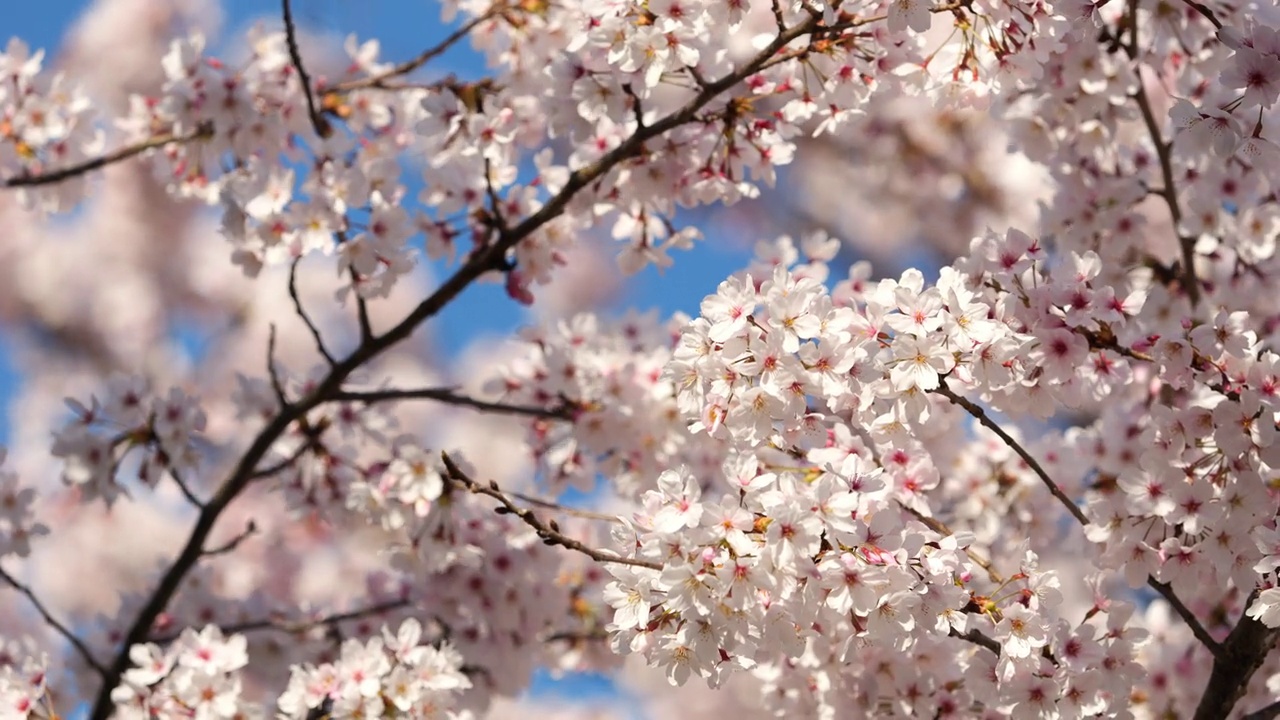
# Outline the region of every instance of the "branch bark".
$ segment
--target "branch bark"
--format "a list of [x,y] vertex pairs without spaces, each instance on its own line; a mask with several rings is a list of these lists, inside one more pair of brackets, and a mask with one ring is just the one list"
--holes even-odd
[[477,482],[460,469],[447,453],[442,453],[442,459],[447,469],[447,477],[472,493],[485,495],[498,501],[501,505],[499,510],[506,514],[514,515],[535,530],[545,544],[561,546],[583,554],[599,562],[621,564],[660,570],[664,567],[659,563],[638,559],[624,557],[613,553],[592,548],[561,533],[554,520],[545,523],[531,510],[519,506],[492,481],[487,485]]

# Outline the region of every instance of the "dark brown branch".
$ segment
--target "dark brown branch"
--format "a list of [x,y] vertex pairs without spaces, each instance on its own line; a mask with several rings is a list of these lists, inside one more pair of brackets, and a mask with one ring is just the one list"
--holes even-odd
[[573,644],[581,642],[603,641],[609,638],[608,632],[601,628],[586,630],[573,630],[553,632],[544,636],[540,637],[540,641],[548,643],[555,642],[567,642]]
[[319,110],[315,100],[311,84],[311,80],[303,64],[297,40],[295,23],[293,19],[290,0],[282,0],[282,12],[288,52],[293,66],[297,71],[302,88],[310,120],[318,136],[322,138],[328,138],[333,132],[330,124]]
[[365,298],[361,296],[355,286],[359,284],[359,275],[354,266],[348,268],[353,285],[353,294],[355,301],[357,318],[361,342],[366,342],[374,337],[371,320],[368,310],[368,304]]
[[[1195,713],[1194,720],[1215,720],[1228,717],[1236,704],[1244,693],[1252,676],[1262,664],[1280,636],[1280,628],[1269,628],[1242,612],[1240,619],[1221,645],[1221,652],[1216,653],[1210,676]],[[1246,600],[1243,607],[1248,608],[1258,596],[1256,589]]]
[[1209,21],[1217,30],[1221,30],[1223,25],[1214,12],[1204,4],[1195,0],[1183,0],[1184,3],[1195,10]]
[[386,87],[386,80],[406,75],[418,69],[445,52],[460,40],[466,37],[479,25],[497,16],[507,9],[502,2],[496,2],[489,10],[468,22],[452,33],[436,45],[424,51],[414,58],[396,65],[383,73],[337,84],[327,90],[331,93],[342,93],[361,89]]
[[1001,655],[1002,649],[1000,644],[994,639],[986,635],[975,629],[969,629],[966,633],[961,633],[952,626],[949,630],[949,636],[969,642],[987,649],[994,653],[998,657]]
[[291,264],[288,282],[288,292],[293,303],[296,313],[304,323],[313,338],[318,351],[331,367],[337,363],[326,347],[318,328],[304,309],[297,289],[297,269],[302,257],[296,257]]
[[240,533],[230,540],[219,547],[203,551],[201,556],[209,557],[226,554],[233,552],[247,539],[256,533],[258,529],[255,522],[251,519]]
[[35,175],[27,175],[8,178],[0,183],[0,187],[7,188],[31,187],[54,184],[86,174],[131,158],[150,150],[162,147],[171,143],[184,143],[212,136],[212,127],[202,127],[183,135],[164,134],[77,164]]
[[303,455],[314,447],[314,441],[310,440],[301,444],[288,457],[284,458],[273,464],[255,471],[250,477],[251,481],[271,476],[295,464]]
[[267,368],[271,386],[277,400],[283,408],[288,406],[286,394],[276,366],[275,355],[276,341],[277,337],[275,324],[273,322],[269,327],[269,331],[267,349]]
[[167,471],[184,496],[195,508],[199,509],[203,508],[204,504],[195,494],[176,468],[168,466]]
[[1180,282],[1193,308],[1198,302],[1200,297],[1200,285],[1195,273],[1195,238],[1181,234],[1182,213],[1177,195],[1172,164],[1172,141],[1166,142],[1163,138],[1140,72],[1137,78],[1137,89],[1134,96],[1158,158],[1162,177],[1163,187],[1160,194],[1168,208],[1181,251],[1182,263]]
[[964,409],[982,425],[994,433],[1027,464],[1030,469],[1036,474],[1051,493],[1073,516],[1082,525],[1088,525],[1088,520],[1080,509],[1062,490],[1052,479],[1034,457],[997,423],[988,416],[984,409],[966,398],[958,395],[948,387],[945,379],[942,379],[938,388],[932,392],[947,398],[950,402]]
[[1148,575],[1147,584],[1164,598],[1187,625],[1199,642],[1203,645],[1216,657],[1222,653],[1222,645],[1211,636],[1191,610],[1181,601],[1168,583],[1160,582]]
[[1251,713],[1245,715],[1242,720],[1274,720],[1280,716],[1280,700],[1273,703]]
[[387,389],[368,391],[338,391],[331,396],[331,401],[350,401],[371,404],[380,402],[414,400],[430,400],[474,409],[487,412],[566,420],[571,419],[571,409],[563,406],[550,408],[516,405],[478,400],[458,393],[452,388],[422,388],[418,389]]
[[441,454],[447,473],[446,477],[472,493],[485,495],[498,501],[501,505],[498,509],[501,513],[514,515],[535,530],[545,544],[561,546],[585,555],[598,562],[622,564],[658,570],[662,570],[662,565],[655,562],[633,558],[629,558],[610,552],[594,549],[561,533],[553,520],[546,524],[530,510],[516,505],[509,496],[501,491],[495,482],[484,485],[474,480],[461,470],[447,453]]
[[[984,409],[951,390],[943,379],[935,393],[941,395],[965,410],[981,424],[993,432],[1029,466],[1051,493],[1072,515],[1082,526],[1090,523],[1078,506],[1062,490],[1030,453],[988,416]],[[1222,652],[1222,647],[1208,632],[1196,617],[1176,595],[1168,584],[1149,576],[1146,584],[1164,597],[1187,625],[1197,639],[1216,657]]]
[[72,645],[83,660],[87,664],[101,676],[105,677],[108,671],[107,667],[98,661],[89,649],[75,633],[55,618],[29,587],[19,581],[0,567],[0,577],[15,590],[27,597],[31,603],[47,624]]
[[395,326],[361,344],[304,395],[291,403],[282,403],[280,410],[259,432],[200,514],[183,548],[167,570],[125,634],[94,701],[90,720],[107,720],[114,708],[110,696],[129,664],[129,648],[146,640],[155,622],[201,556],[201,548],[222,513],[258,475],[258,464],[292,425],[312,409],[332,399],[352,373],[413,334],[422,323],[438,314],[476,279],[497,267],[505,252],[562,214],[579,192],[627,160],[641,153],[648,141],[682,125],[695,121],[703,106],[758,71],[783,47],[817,27],[820,20],[811,18],[780,35],[738,69],[708,84],[679,109],[638,131],[590,165],[573,171],[558,194],[512,229],[507,238],[477,253]]

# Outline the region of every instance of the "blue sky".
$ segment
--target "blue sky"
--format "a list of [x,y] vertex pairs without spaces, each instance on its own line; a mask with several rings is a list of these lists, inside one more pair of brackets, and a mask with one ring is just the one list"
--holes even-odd
[[[395,61],[411,57],[435,43],[453,29],[439,22],[436,4],[427,0],[372,0],[363,3],[346,0],[294,0],[296,22],[310,30],[342,37],[353,32],[361,39],[376,38],[381,42],[383,60]],[[624,308],[657,309],[663,317],[681,309],[694,315],[703,296],[714,290],[718,282],[747,263],[755,237],[737,243],[713,238],[675,256],[676,264],[665,272],[650,268],[628,281],[613,311],[620,313]],[[529,313],[506,297],[500,286],[486,285],[471,288],[431,328],[440,348],[463,348],[479,333],[507,333],[528,321]],[[91,3],[74,0],[51,0],[39,3],[10,3],[6,10],[6,33],[23,38],[32,48],[44,48],[52,59],[66,31]],[[531,691],[535,697],[562,696],[568,699],[597,702],[618,696],[609,678],[593,675],[572,676],[558,681],[542,674]],[[212,47],[225,43],[257,20],[279,24],[280,3],[276,0],[225,0],[223,31]],[[473,77],[485,72],[480,58],[464,49],[446,56],[432,66],[434,72]],[[0,328],[0,399],[7,408],[22,377],[10,361],[4,328]],[[195,351],[202,333],[185,327],[176,332]],[[0,414],[0,440],[8,439],[11,419],[7,411]],[[409,197],[415,197],[418,188],[412,188]]]

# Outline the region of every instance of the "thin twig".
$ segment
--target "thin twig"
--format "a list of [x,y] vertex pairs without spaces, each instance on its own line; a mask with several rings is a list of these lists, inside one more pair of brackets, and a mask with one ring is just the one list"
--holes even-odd
[[1222,645],[1210,635],[1194,614],[1177,596],[1168,583],[1157,581],[1154,577],[1148,576],[1147,585],[1153,589],[1163,597],[1190,628],[1194,636],[1216,657],[1222,653]]
[[348,268],[353,285],[353,294],[355,301],[357,318],[361,342],[366,342],[370,340],[374,337],[367,301],[359,292],[354,290],[355,286],[359,284],[359,275],[354,266]]
[[233,538],[219,547],[203,551],[201,556],[208,557],[221,555],[230,553],[237,549],[245,540],[256,533],[258,529],[256,524],[251,518],[243,530]]
[[26,175],[8,178],[0,183],[0,187],[7,188],[32,187],[58,183],[134,157],[147,151],[173,143],[184,143],[212,136],[212,127],[203,126],[191,132],[183,135],[164,134],[133,145],[128,146],[77,164],[35,175]]
[[1208,20],[1217,30],[1221,30],[1223,26],[1222,22],[1218,19],[1213,11],[1205,5],[1195,0],[1183,0],[1184,3],[1192,8]]
[[318,136],[322,138],[328,138],[332,133],[332,127],[318,109],[313,93],[310,78],[303,64],[296,36],[296,28],[293,20],[290,0],[282,0],[282,12],[285,29],[287,47],[292,64],[297,71],[304,95],[309,118]]
[[1088,525],[1088,520],[1080,509],[1051,478],[1036,459],[998,424],[989,417],[983,408],[952,391],[944,378],[933,392],[946,398],[966,411],[982,425],[994,433],[1027,464],[1049,490],[1081,525]]
[[48,625],[71,644],[84,661],[101,676],[105,677],[108,671],[107,667],[98,661],[83,641],[79,639],[75,633],[55,618],[30,588],[16,579],[0,567],[0,577],[14,589],[26,596]]
[[313,448],[314,442],[309,440],[299,445],[297,449],[287,457],[273,464],[255,471],[250,476],[251,481],[271,476],[294,464],[308,451]]
[[506,239],[510,232],[510,228],[502,212],[501,201],[493,184],[492,170],[490,158],[484,158],[484,170],[486,193],[492,208],[490,212],[490,224],[498,232],[498,239],[500,243]]
[[184,496],[192,505],[198,509],[203,509],[204,503],[194,493],[176,468],[171,466],[166,469]]
[[1195,273],[1195,238],[1181,234],[1182,213],[1177,195],[1172,164],[1172,142],[1166,142],[1163,138],[1140,72],[1137,78],[1137,89],[1134,96],[1157,155],[1163,180],[1162,197],[1170,212],[1171,220],[1182,254],[1182,274],[1180,282],[1192,306],[1197,305],[1200,297],[1200,285]]
[[[236,623],[223,624],[219,626],[225,635],[266,630],[273,630],[291,634],[300,634],[317,627],[334,625],[346,621],[364,619],[407,607],[411,603],[406,599],[401,598],[372,605],[367,607],[312,619],[290,621],[279,618],[264,618]],[[153,640],[159,644],[168,644],[179,638],[181,633],[175,633]]]
[[566,406],[549,408],[508,404],[499,402],[482,401],[460,394],[453,388],[435,388],[401,389],[388,388],[380,390],[364,391],[338,391],[331,396],[331,401],[351,401],[369,404],[381,402],[425,399],[475,409],[481,411],[543,418],[567,420],[571,418],[572,408]]
[[594,549],[561,533],[555,521],[544,523],[530,510],[516,505],[509,496],[501,491],[495,482],[483,485],[474,480],[461,470],[447,453],[440,453],[447,471],[447,477],[473,493],[485,495],[502,503],[499,509],[503,514],[512,514],[534,529],[546,545],[558,545],[583,554],[597,561],[643,567],[660,571],[663,566],[655,562],[633,558],[629,558],[610,552]]
[[269,327],[269,332],[267,348],[267,367],[270,380],[271,386],[276,397],[282,408],[287,407],[288,405],[286,394],[276,366],[275,358],[276,338],[276,327],[273,322]]
[[[1084,527],[1090,523],[1081,510],[1052,479],[1030,453],[988,416],[984,409],[951,390],[944,379],[934,392],[948,399],[965,410],[981,424],[999,436],[1010,449],[1014,450],[1041,480],[1051,493],[1073,516]],[[1222,653],[1222,645],[1212,637],[1192,612],[1179,599],[1168,584],[1157,581],[1154,577],[1147,576],[1147,584],[1165,598],[1188,626],[1196,638],[1216,657]]]
[[336,84],[326,91],[330,93],[343,93],[361,89],[383,87],[387,80],[411,73],[445,52],[460,40],[466,37],[479,25],[497,16],[507,9],[502,2],[496,2],[489,10],[468,22],[452,33],[436,45],[424,51],[417,56],[376,75]]
[[644,114],[640,98],[636,94],[630,82],[622,85],[623,92],[630,98],[634,117],[637,129],[643,129],[645,125],[644,118]]
[[337,363],[325,345],[321,333],[304,308],[297,287],[297,268],[303,257],[296,257],[291,264],[288,281],[288,292],[294,306],[296,314],[300,317],[308,329],[314,340],[318,351],[331,367]]
[[[926,516],[898,500],[900,507],[931,529],[943,536],[950,536],[955,533],[943,522],[934,518]],[[994,568],[990,560],[971,548],[967,547],[963,550],[974,563],[983,568],[987,573],[990,580],[998,585],[1003,584],[1005,581],[1001,574]]]
[[619,515],[602,513],[566,506],[555,502],[518,492],[509,490],[508,494],[515,498],[532,505],[586,519],[605,521],[613,523],[622,523]]

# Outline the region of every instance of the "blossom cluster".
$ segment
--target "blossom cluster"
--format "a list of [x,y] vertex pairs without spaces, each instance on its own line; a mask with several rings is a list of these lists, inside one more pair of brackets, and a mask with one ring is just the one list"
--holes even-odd
[[178,480],[197,469],[200,459],[199,442],[207,420],[198,398],[189,396],[180,388],[172,388],[164,395],[154,394],[145,378],[120,376],[108,381],[102,401],[93,396],[88,407],[74,400],[67,401],[75,416],[55,435],[52,454],[65,461],[63,481],[78,488],[85,500],[101,499],[109,504],[128,491],[117,476],[122,463],[136,449],[137,479],[145,485],[154,487],[166,474]]
[[[343,644],[340,656],[328,664],[293,666],[291,680],[278,702],[279,717],[306,718],[316,711],[337,716],[381,717],[388,713],[405,718],[462,717],[451,713],[461,692],[472,686],[463,669],[461,656],[447,644],[423,643],[423,628],[416,620],[406,620],[394,634],[388,631],[365,642],[353,639]],[[264,717],[263,709],[243,700],[241,674],[249,660],[243,635],[226,636],[212,625],[200,631],[188,629],[165,647],[154,644],[134,646],[130,652],[133,667],[125,672],[122,684],[112,692],[118,718],[180,717],[225,718]]]

